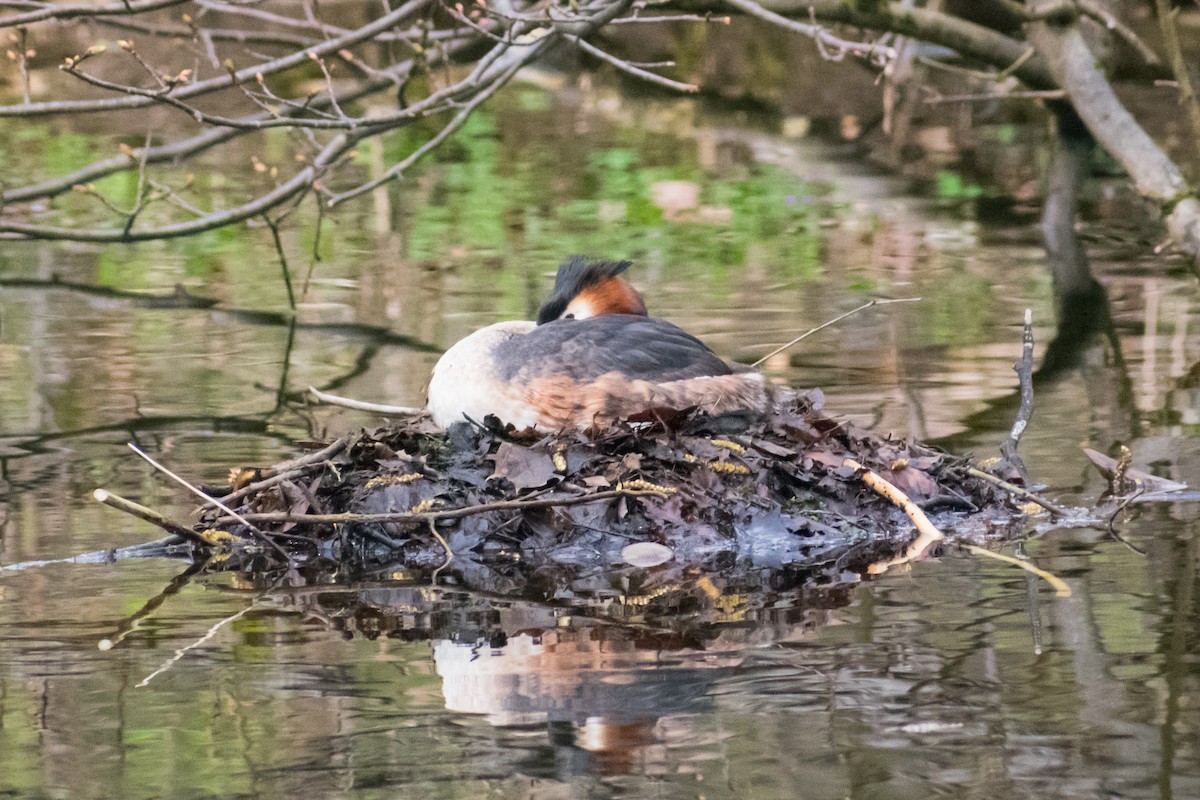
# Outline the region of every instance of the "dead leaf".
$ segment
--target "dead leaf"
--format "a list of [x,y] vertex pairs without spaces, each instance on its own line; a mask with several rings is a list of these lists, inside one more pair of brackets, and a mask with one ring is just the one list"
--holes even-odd
[[495,471],[489,476],[489,480],[503,478],[509,480],[517,491],[544,486],[557,477],[551,454],[509,442],[503,442],[491,459],[495,465]]
[[919,505],[938,495],[940,491],[936,482],[927,474],[921,470],[908,466],[902,466],[898,469],[894,467],[901,463],[897,461],[893,468],[879,470],[879,475],[902,491],[912,500]]

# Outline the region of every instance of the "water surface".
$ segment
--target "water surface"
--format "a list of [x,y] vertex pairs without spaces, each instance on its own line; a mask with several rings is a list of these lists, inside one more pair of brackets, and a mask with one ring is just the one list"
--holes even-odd
[[[1020,571],[956,551],[838,590],[781,584],[672,613],[618,582],[604,600],[504,599],[396,582],[329,587],[257,586],[237,575],[181,576],[187,565],[162,559],[44,566],[0,573],[0,795],[22,797],[485,797],[892,798],[941,796],[1194,797],[1200,794],[1200,654],[1196,504],[1185,500],[1130,505],[1114,530],[1040,528],[1022,551],[1074,589],[1067,599]],[[529,315],[549,287],[557,260],[569,252],[631,258],[651,309],[699,334],[724,356],[751,361],[790,337],[877,296],[923,299],[867,311],[766,364],[771,379],[825,390],[828,411],[884,433],[935,440],[958,451],[991,456],[1013,420],[1022,309],[1033,308],[1039,361],[1056,332],[1054,299],[1034,226],[1036,207],[984,202],[988,196],[945,179],[928,192],[874,170],[841,144],[778,138],[767,125],[688,103],[552,95],[518,86],[419,173],[326,223],[314,244],[315,215],[303,210],[284,233],[292,273],[303,294],[297,324],[289,326],[278,261],[266,231],[245,228],[185,241],[122,247],[5,243],[0,272],[0,564],[55,558],[149,540],[156,532],[88,499],[100,486],[186,519],[191,500],[124,448],[132,440],[196,482],[220,482],[231,465],[271,463],[294,453],[293,442],[373,422],[366,414],[306,407],[299,399],[309,384],[365,399],[418,405],[436,353],[481,324]],[[1095,269],[1109,290],[1117,349],[1100,336],[1075,349],[1075,365],[1038,382],[1036,417],[1020,448],[1032,473],[1063,504],[1092,504],[1104,488],[1079,449],[1131,446],[1136,466],[1179,480],[1197,482],[1196,287],[1176,263],[1102,232],[1121,229],[1122,205],[1098,203],[1085,229]],[[138,298],[52,285],[54,281],[169,295],[177,284],[220,303],[214,308],[159,308]],[[411,145],[400,136],[361,156],[363,174]],[[1115,179],[1095,189],[1103,198],[1121,190]]]

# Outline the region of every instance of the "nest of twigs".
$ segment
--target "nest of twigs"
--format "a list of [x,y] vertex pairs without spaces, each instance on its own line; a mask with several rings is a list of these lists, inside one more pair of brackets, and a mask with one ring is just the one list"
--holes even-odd
[[[536,573],[670,562],[678,569],[730,575],[772,569],[802,570],[817,581],[895,558],[913,540],[915,515],[930,516],[951,540],[1011,537],[1024,527],[1020,501],[965,460],[927,447],[872,434],[822,415],[819,391],[782,399],[770,414],[724,433],[730,422],[687,413],[626,423],[596,431],[532,437],[485,424],[461,424],[444,433],[423,417],[354,432],[296,459],[265,469],[234,469],[229,487],[207,490],[220,504],[207,506],[195,527],[184,532],[199,555],[221,554],[221,566],[251,571],[318,563],[342,575],[362,577],[446,570],[445,577],[477,569],[525,580]],[[878,479],[898,490],[901,498],[879,494]]]

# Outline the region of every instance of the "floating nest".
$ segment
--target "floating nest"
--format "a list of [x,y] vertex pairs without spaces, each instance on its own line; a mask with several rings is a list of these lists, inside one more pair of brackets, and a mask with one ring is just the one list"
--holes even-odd
[[[778,582],[816,586],[844,582],[948,544],[1008,540],[1025,530],[1026,500],[967,460],[925,446],[876,435],[823,415],[820,391],[787,395],[763,419],[734,421],[687,413],[626,422],[597,431],[531,437],[490,424],[460,424],[444,432],[420,416],[377,428],[360,430],[267,469],[236,468],[227,487],[205,488],[219,506],[207,503],[196,526],[171,528],[209,568],[266,576],[299,569],[322,574],[321,580],[436,579],[506,593],[574,591],[577,581],[609,581],[639,570],[664,578],[719,576],[723,581]],[[947,535],[928,536],[929,520]]]

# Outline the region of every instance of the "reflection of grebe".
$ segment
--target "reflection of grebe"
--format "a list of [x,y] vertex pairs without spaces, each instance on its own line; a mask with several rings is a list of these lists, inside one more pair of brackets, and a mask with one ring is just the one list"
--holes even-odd
[[640,295],[621,274],[631,263],[572,258],[559,268],[553,295],[540,308],[537,321],[514,321],[492,324],[462,339],[445,353],[434,368],[428,395],[428,408],[435,422],[444,427],[468,417],[481,422],[489,413],[519,429],[557,430],[567,427],[584,428],[658,409],[679,410],[696,407],[713,414],[743,411],[764,412],[768,394],[761,374],[735,372],[703,343],[669,322],[649,317]]

